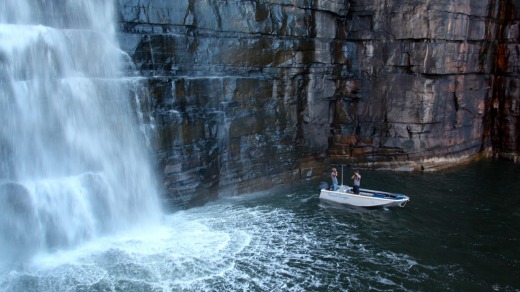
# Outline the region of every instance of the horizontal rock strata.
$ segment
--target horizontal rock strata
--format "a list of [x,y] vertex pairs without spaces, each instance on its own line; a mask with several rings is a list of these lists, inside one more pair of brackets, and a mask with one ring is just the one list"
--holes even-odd
[[153,143],[159,159],[166,192],[175,200],[185,202],[196,201],[217,193],[235,193],[260,189],[322,175],[328,163],[350,163],[360,167],[387,168],[406,170],[434,170],[471,160],[485,153],[517,160],[519,150],[517,125],[520,108],[518,83],[519,49],[519,6],[512,0],[454,1],[307,1],[201,1],[119,0],[121,24],[120,43],[131,58],[129,74],[139,76],[147,89],[140,102],[148,117],[145,121],[153,130]]
[[359,63],[357,68],[362,86],[357,98],[344,98],[337,102],[337,119],[333,122],[334,136],[330,151],[331,157],[338,162],[348,160],[356,165],[379,168],[434,170],[471,160],[483,153],[493,152],[501,156],[517,156],[519,147],[515,137],[519,135],[514,125],[518,125],[518,92],[514,92],[518,86],[518,5],[511,1],[423,1],[363,1],[351,6],[348,15],[346,40],[356,43]]

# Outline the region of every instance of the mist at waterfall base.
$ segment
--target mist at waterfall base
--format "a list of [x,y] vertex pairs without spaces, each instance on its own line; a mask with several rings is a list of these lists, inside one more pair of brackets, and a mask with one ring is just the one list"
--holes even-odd
[[139,128],[139,106],[132,107],[128,98],[139,85],[139,79],[120,77],[121,66],[127,56],[119,50],[114,36],[113,7],[108,1],[72,1],[4,0],[0,5],[0,210],[0,290],[5,291],[202,291],[336,291],[340,290],[465,291],[512,291],[520,289],[520,237],[519,166],[507,162],[483,161],[460,169],[430,174],[365,171],[363,187],[406,193],[412,200],[405,208],[364,209],[339,206],[318,200],[318,181],[277,191],[221,198],[203,206],[164,214],[160,207],[146,146],[146,131]]
[[108,290],[139,291],[364,291],[518,291],[520,287],[520,232],[518,228],[520,221],[520,167],[509,162],[482,161],[463,168],[435,173],[406,173],[363,171],[363,187],[389,190],[409,194],[412,198],[405,208],[369,209],[341,206],[318,199],[317,182],[311,182],[284,190],[221,198],[203,206],[164,214],[161,223],[144,229],[100,237],[74,248],[39,254],[26,267],[1,274],[0,289],[10,291],[104,291]]

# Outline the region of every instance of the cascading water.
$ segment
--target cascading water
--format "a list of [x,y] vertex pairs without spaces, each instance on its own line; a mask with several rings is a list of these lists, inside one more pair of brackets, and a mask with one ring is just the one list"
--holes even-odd
[[[371,172],[364,175],[364,183],[380,190],[409,191],[413,201],[401,210],[343,208],[318,201],[316,185],[293,186],[289,192],[257,194],[224,198],[199,207],[162,215],[145,145],[146,130],[140,133],[135,120],[147,120],[139,114],[133,117],[128,97],[142,91],[138,78],[121,78],[120,73],[121,60],[125,57],[114,41],[113,6],[105,0],[0,0],[0,291],[302,291],[389,290],[518,291],[519,258],[518,253],[519,231],[514,223],[520,219],[518,193],[520,186],[518,165],[493,163],[445,173],[426,174]],[[143,228],[125,228],[150,220]],[[226,133],[221,133],[222,142],[226,146]]]
[[54,0],[3,0],[0,4],[0,125],[0,261],[3,266],[23,262],[38,252],[47,252],[71,247],[100,236],[116,232],[145,221],[158,219],[160,212],[156,185],[143,134],[139,132],[129,99],[128,81],[120,74],[125,54],[118,48],[114,29],[115,4],[104,0]]

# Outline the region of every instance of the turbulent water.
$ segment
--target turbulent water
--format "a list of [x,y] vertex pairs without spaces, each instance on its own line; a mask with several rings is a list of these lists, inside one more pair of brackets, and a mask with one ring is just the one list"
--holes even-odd
[[520,291],[520,167],[507,162],[483,161],[460,169],[436,173],[363,172],[363,187],[406,193],[412,200],[405,208],[363,209],[334,205],[318,199],[318,181],[281,190],[219,199],[200,207],[180,210],[165,215],[160,208],[146,147],[146,131],[138,129],[139,111],[131,106],[130,91],[140,92],[137,81],[119,76],[125,56],[118,47],[114,35],[113,2],[97,0],[55,1],[33,0],[3,0],[0,4],[0,259],[0,291],[11,291],[349,291],[377,290],[406,291]]
[[367,209],[340,206],[319,200],[316,182],[280,191],[222,198],[200,207],[176,211],[164,216],[161,224],[101,238],[74,249],[40,254],[24,267],[1,275],[0,288],[9,291],[93,291],[104,290],[143,291],[390,291],[518,291],[520,287],[520,232],[518,228],[520,221],[520,167],[509,162],[483,161],[460,169],[437,173],[398,173],[369,171],[363,172],[363,186],[406,193],[412,198],[405,208]]
[[132,106],[130,89],[136,82],[120,77],[126,55],[119,49],[115,36],[115,4],[104,0],[53,1],[43,0],[2,0],[0,4],[0,125],[0,268],[8,269],[15,265],[21,265],[37,254],[75,247],[96,238],[131,228],[148,220],[159,219],[160,211],[155,182],[145,144],[145,133],[139,130],[136,111]]

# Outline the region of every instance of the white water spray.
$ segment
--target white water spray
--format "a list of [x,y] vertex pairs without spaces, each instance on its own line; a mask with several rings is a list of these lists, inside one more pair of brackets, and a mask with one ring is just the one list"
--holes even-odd
[[3,0],[0,4],[0,125],[0,260],[3,265],[15,262],[22,262],[38,252],[46,252],[74,246],[102,235],[119,231],[145,221],[157,219],[160,215],[156,184],[145,144],[143,133],[139,133],[136,117],[130,104],[127,82],[121,75],[122,61],[125,55],[118,47],[115,37],[114,18],[114,4],[104,0],[47,1],[43,0]]

